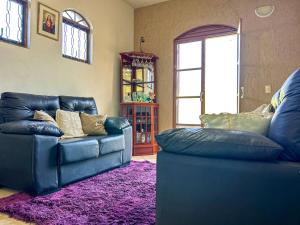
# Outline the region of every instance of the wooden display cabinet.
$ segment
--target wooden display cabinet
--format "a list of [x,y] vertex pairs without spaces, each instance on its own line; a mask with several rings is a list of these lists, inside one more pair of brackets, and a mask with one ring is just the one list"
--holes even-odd
[[155,135],[158,134],[158,104],[154,103],[121,103],[121,112],[122,116],[127,118],[132,125],[133,129],[133,156],[156,154],[158,151],[158,146],[155,140]]
[[156,62],[158,57],[153,54],[134,52],[121,53],[120,95],[121,109],[121,116],[128,118],[133,128],[133,156],[143,155],[156,154],[158,150],[158,146],[155,140],[155,136],[158,132],[158,111],[159,107],[156,101]]

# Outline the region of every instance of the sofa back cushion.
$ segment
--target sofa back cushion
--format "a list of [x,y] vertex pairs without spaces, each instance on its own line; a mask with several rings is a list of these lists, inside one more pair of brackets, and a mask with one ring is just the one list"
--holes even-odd
[[59,98],[55,96],[34,95],[30,94],[18,93],[9,92],[5,92],[1,94],[0,107],[0,119],[1,123],[27,119],[32,119],[36,110],[41,110],[45,112],[54,117],[57,109],[59,109]]
[[275,109],[275,113],[271,122],[268,137],[283,146],[285,150],[281,153],[281,157],[283,160],[296,161],[300,161],[300,69],[297,69],[285,82],[279,91],[277,91],[272,100],[272,104]]
[[78,97],[64,96],[60,96],[59,99],[60,103],[60,107],[62,110],[76,112],[83,112],[88,114],[95,115],[98,113],[96,104],[94,98]]

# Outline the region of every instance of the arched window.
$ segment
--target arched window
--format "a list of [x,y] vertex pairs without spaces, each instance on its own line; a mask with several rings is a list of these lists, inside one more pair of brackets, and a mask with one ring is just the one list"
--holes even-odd
[[0,40],[10,43],[22,46],[26,46],[27,34],[28,7],[28,0],[1,0],[0,3]]
[[62,43],[62,53],[64,57],[78,61],[86,63],[90,63],[90,48],[91,44],[90,33],[90,25],[84,17],[78,13],[72,10],[67,10],[63,12],[63,17],[62,36],[63,34]]
[[237,113],[239,101],[238,97],[239,91],[239,40],[238,29],[234,27],[223,25],[208,25],[195,28],[180,35],[174,41],[174,105],[174,114],[173,123],[174,127],[195,127],[200,126],[200,121],[199,116],[203,114],[209,114],[226,112],[229,113]]

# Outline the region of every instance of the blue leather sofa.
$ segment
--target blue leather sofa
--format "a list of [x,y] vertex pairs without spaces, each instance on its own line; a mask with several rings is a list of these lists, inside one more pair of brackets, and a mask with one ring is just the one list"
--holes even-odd
[[130,162],[132,153],[132,128],[126,119],[114,117],[107,118],[105,125],[108,135],[106,136],[91,136],[79,138],[65,139],[59,139],[61,132],[58,128],[46,122],[32,120],[35,110],[42,110],[54,117],[57,109],[72,111],[84,112],[90,114],[97,114],[97,108],[93,98],[89,98],[62,96],[46,96],[7,92],[1,94],[0,107],[0,185],[11,188],[28,192],[36,195],[55,191],[63,186],[110,169],[122,166]]
[[175,129],[166,131],[157,136],[157,141],[162,150],[158,153],[157,170],[157,225],[300,225],[300,68],[290,76],[279,91],[274,95],[272,102],[275,112],[267,137],[248,132],[222,130],[214,129]]

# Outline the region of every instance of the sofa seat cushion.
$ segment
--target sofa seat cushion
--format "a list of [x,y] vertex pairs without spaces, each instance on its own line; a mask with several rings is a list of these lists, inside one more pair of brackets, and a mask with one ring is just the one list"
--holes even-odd
[[107,136],[96,136],[97,139],[99,144],[100,151],[100,155],[103,155],[118,151],[124,150],[125,148],[125,146],[124,135],[111,135]]
[[99,157],[99,145],[97,140],[95,139],[77,138],[73,138],[71,139],[64,139],[59,142],[59,148],[60,162],[62,165],[65,164],[77,162]]
[[233,159],[245,160],[268,161],[276,160],[281,152],[283,151],[282,147],[277,144],[266,137],[255,133],[242,131],[225,130],[206,128],[203,129],[197,128],[192,129],[183,128],[179,129],[174,129],[163,132],[155,137],[161,148],[165,151],[179,154],[192,155],[204,157],[224,158]]

